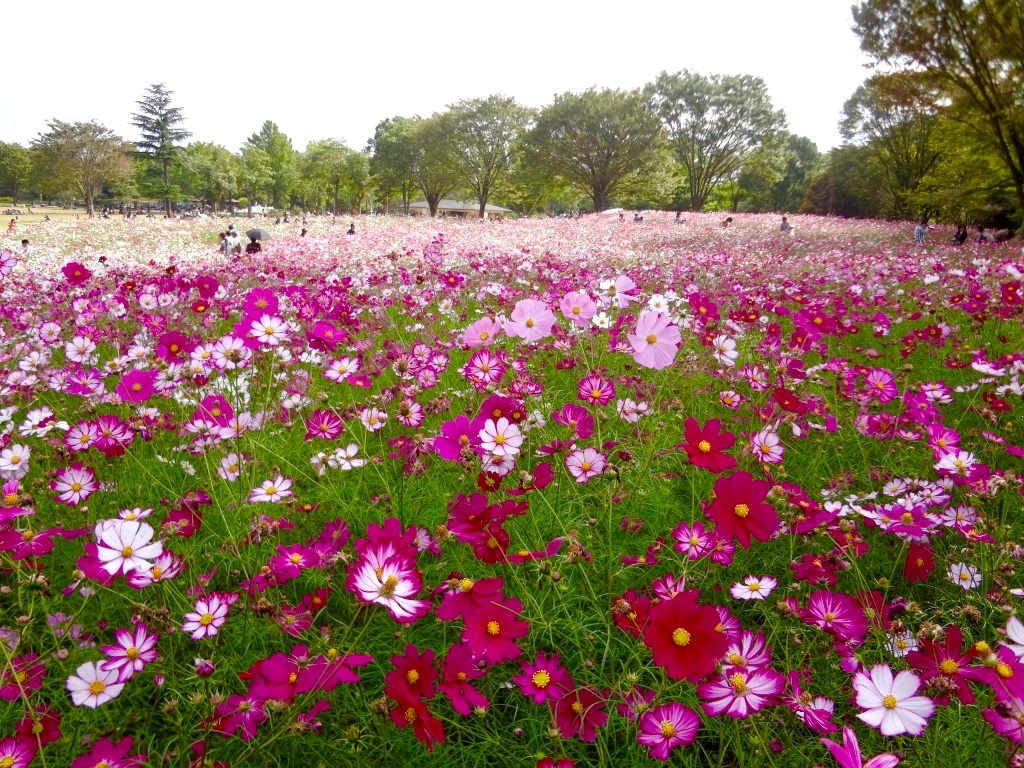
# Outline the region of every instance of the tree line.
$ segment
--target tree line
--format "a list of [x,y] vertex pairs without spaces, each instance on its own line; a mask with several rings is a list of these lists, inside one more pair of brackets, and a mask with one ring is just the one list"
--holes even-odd
[[375,210],[407,212],[413,199],[425,198],[432,216],[444,196],[476,201],[482,213],[489,202],[527,214],[616,206],[683,210],[798,211],[839,215],[902,218],[929,217],[990,224],[1019,223],[1024,209],[1024,0],[865,0],[853,6],[854,29],[877,69],[847,100],[839,122],[843,143],[822,156],[812,141],[788,131],[784,111],[775,108],[762,78],[666,71],[634,91],[597,88],[558,95],[538,110],[501,95],[462,100],[433,115],[383,119],[360,150],[335,137],[311,142],[302,151],[269,119],[235,153],[218,144],[191,141],[181,112],[162,83],[148,88],[131,119],[140,136],[130,143],[100,124],[51,121],[29,147],[0,143],[0,195],[77,197],[91,210],[96,198],[160,200],[168,212],[174,202],[202,201],[213,207],[260,204],[320,211]]

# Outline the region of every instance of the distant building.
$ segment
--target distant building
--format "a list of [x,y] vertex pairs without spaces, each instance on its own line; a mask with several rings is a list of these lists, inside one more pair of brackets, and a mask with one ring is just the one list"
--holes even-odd
[[[479,218],[479,204],[446,199],[441,199],[436,210],[438,216],[464,218]],[[509,209],[489,204],[486,205],[484,218],[501,219],[513,212]],[[410,214],[418,216],[429,216],[429,206],[425,199],[409,204]]]

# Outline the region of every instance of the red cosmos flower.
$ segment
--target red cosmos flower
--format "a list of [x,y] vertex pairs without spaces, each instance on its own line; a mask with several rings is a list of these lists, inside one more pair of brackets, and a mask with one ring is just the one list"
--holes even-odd
[[677,680],[699,681],[714,672],[718,662],[725,654],[728,648],[728,640],[725,634],[717,629],[720,623],[720,613],[712,606],[697,605],[698,592],[692,589],[679,594],[670,600],[661,602],[650,608],[647,627],[644,632],[644,642],[652,651],[654,662],[665,669],[670,678]]
[[748,472],[737,472],[729,476],[716,480],[714,490],[716,497],[705,514],[716,523],[719,537],[730,542],[734,537],[745,549],[749,549],[751,536],[759,541],[767,541],[780,526],[775,509],[765,501],[771,486],[767,481],[753,479]]
[[412,725],[417,740],[427,745],[428,751],[432,751],[435,742],[442,743],[445,739],[445,731],[442,723],[430,715],[425,705],[417,696],[413,696],[405,689],[397,689],[386,686],[385,693],[396,701],[397,706],[390,713],[393,722],[399,729]]
[[463,641],[470,644],[477,656],[493,664],[500,664],[519,657],[521,650],[516,640],[528,634],[529,622],[519,619],[523,607],[520,601],[513,598],[502,600],[493,600],[464,614],[465,629],[463,635]]
[[684,448],[692,464],[716,474],[737,467],[737,459],[722,452],[735,444],[735,437],[733,433],[720,431],[720,422],[717,418],[709,420],[702,429],[694,418],[688,418],[685,423],[685,441],[676,448]]
[[614,620],[618,627],[632,635],[635,639],[640,637],[648,621],[648,613],[652,602],[650,596],[638,596],[634,590],[629,590],[621,597],[616,599],[613,611]]
[[214,276],[198,275],[195,279],[195,286],[201,298],[208,300],[212,299],[220,285],[218,280]]
[[488,578],[475,581],[467,578],[458,578],[457,573],[446,585],[446,591],[443,601],[436,614],[438,621],[449,621],[457,618],[465,612],[471,612],[495,600],[501,601],[504,580],[499,577]]
[[929,545],[924,543],[911,543],[908,548],[904,570],[904,575],[910,583],[926,580],[935,567],[934,554]]
[[23,657],[15,657],[0,673],[0,699],[14,701],[40,688],[48,670],[44,664],[37,661],[39,657],[35,654],[28,654]]
[[15,730],[18,737],[23,740],[28,741],[32,748],[37,749],[49,743],[56,742],[61,738],[60,723],[62,718],[61,714],[45,703],[36,707],[34,711],[26,710],[23,719],[17,723]]
[[473,652],[467,644],[453,645],[445,657],[443,680],[437,688],[450,699],[454,710],[467,717],[471,715],[473,708],[488,709],[490,701],[467,681],[481,677],[485,673],[475,664]]
[[807,408],[806,404],[799,399],[796,395],[787,389],[783,388],[778,388],[773,391],[773,396],[776,401],[784,410],[798,414],[802,414],[806,412]]
[[607,702],[605,698],[592,688],[583,687],[562,697],[554,707],[557,728],[565,740],[577,735],[585,742],[595,742],[597,728],[606,724],[609,716],[604,710]]
[[[964,653],[962,629],[955,625],[950,625],[946,632],[944,643],[927,639],[921,640],[921,650],[914,650],[907,654],[906,661],[914,669],[921,673],[922,683],[939,676],[957,684],[955,695],[965,705],[975,704],[975,697],[968,684],[968,680],[978,680],[974,670],[965,669],[977,655],[977,651],[973,646]],[[937,703],[944,705],[948,704],[950,697],[945,695],[936,697]]]
[[432,699],[435,693],[434,684],[438,677],[438,671],[434,666],[435,654],[432,649],[426,649],[421,656],[419,650],[412,644],[406,646],[404,656],[398,655],[391,657],[391,662],[396,668],[385,675],[387,685],[396,690],[401,689],[409,694],[410,698],[419,698]]

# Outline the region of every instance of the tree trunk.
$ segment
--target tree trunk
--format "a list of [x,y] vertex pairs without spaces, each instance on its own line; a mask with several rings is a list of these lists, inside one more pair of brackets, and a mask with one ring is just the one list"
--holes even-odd
[[340,181],[334,185],[334,194],[333,215],[337,216],[338,211],[339,197],[339,193]]
[[164,214],[167,218],[171,218],[171,177],[168,168],[170,161],[164,157]]
[[432,218],[436,217],[438,207],[440,200],[440,195],[428,195],[426,196],[428,204],[430,216]]
[[594,212],[599,213],[603,212],[606,201],[606,191],[604,187],[595,186],[592,191],[592,195],[594,203]]
[[481,219],[486,219],[486,213],[487,197],[485,196],[480,200],[479,217]]
[[87,215],[90,215],[94,213],[94,209],[93,202],[94,196],[92,188],[90,184],[83,184],[83,191],[85,199],[86,211]]

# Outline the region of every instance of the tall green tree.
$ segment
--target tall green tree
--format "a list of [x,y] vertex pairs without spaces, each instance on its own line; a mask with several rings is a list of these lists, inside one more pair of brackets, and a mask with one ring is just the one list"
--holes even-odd
[[662,72],[648,88],[655,112],[663,122],[679,162],[687,174],[691,205],[694,210],[701,210],[717,185],[728,180],[736,180],[741,169],[762,146],[786,127],[785,114],[773,106],[764,80],[753,76],[705,75],[685,70],[674,74]]
[[13,199],[13,203],[17,205],[19,196],[30,182],[32,175],[32,162],[30,153],[21,144],[0,142],[0,189],[10,193]]
[[202,142],[193,142],[183,149],[179,157],[181,169],[190,193],[210,203],[215,212],[224,198],[233,194],[238,187],[240,160],[226,148],[217,144]]
[[48,132],[39,134],[32,144],[32,151],[35,163],[47,183],[58,192],[77,190],[84,197],[87,213],[94,213],[94,200],[104,184],[124,181],[132,177],[132,167],[128,154],[133,151],[133,146],[104,126],[94,121],[69,123],[54,119],[47,122]]
[[318,141],[311,141],[307,146],[303,159],[305,170],[304,177],[325,189],[332,196],[334,216],[338,214],[342,185],[345,180],[347,168],[347,156],[353,151],[337,138]]
[[488,199],[496,188],[505,181],[516,157],[520,151],[532,110],[518,104],[513,98],[500,95],[492,95],[484,99],[462,100],[451,106],[439,117],[448,161],[465,188],[472,192],[480,206],[480,217],[484,218]]
[[627,91],[592,88],[579,94],[569,92],[557,95],[552,103],[541,110],[527,140],[530,162],[552,175],[562,177],[592,198],[595,211],[602,211],[622,180],[631,173],[643,173],[655,165],[662,136],[661,126],[648,107],[647,100],[639,90]]
[[248,211],[251,216],[252,201],[263,191],[271,187],[274,178],[270,159],[265,151],[249,144],[245,144],[241,150],[241,159],[238,177],[239,190],[243,191],[247,200]]
[[446,138],[445,127],[436,116],[429,118],[416,118],[409,128],[413,148],[412,179],[426,200],[431,218],[436,216],[439,203],[442,198],[458,187],[459,178],[448,160],[445,147]]
[[148,86],[142,99],[136,103],[139,111],[132,115],[132,123],[139,131],[142,137],[135,142],[138,153],[154,160],[161,173],[161,183],[156,187],[163,201],[166,215],[172,216],[172,198],[176,192],[171,183],[170,173],[171,165],[180,150],[179,144],[191,137],[191,133],[180,126],[185,122],[181,107],[172,107],[171,100],[174,91],[168,91],[163,83]]
[[271,196],[273,207],[279,207],[282,201],[287,199],[297,179],[297,154],[293,148],[290,138],[280,130],[275,122],[268,120],[262,126],[260,130],[248,139],[247,144],[262,151],[266,155],[270,172],[270,181],[266,189]]
[[877,218],[882,212],[882,202],[877,194],[879,180],[870,163],[870,151],[867,147],[848,144],[833,149],[825,157],[822,168],[814,177],[808,187],[799,212],[862,218]]
[[417,152],[416,145],[411,129],[418,119],[397,116],[383,120],[377,124],[374,134],[368,141],[367,150],[371,153],[370,170],[375,180],[378,193],[383,199],[386,207],[391,199],[397,195],[401,198],[403,213],[408,215],[410,202],[417,185],[414,176]]
[[938,120],[935,114],[925,110],[902,85],[906,79],[875,77],[862,84],[845,103],[839,129],[844,140],[866,146],[871,150],[870,156],[877,169],[887,201],[885,214],[899,218],[915,218],[920,212],[914,210],[913,197],[921,181],[940,159],[932,140]]
[[853,5],[854,31],[860,36],[862,49],[888,71],[907,73],[920,101],[939,115],[963,123],[992,148],[1010,176],[1019,211],[1024,212],[1024,0],[864,0]]

